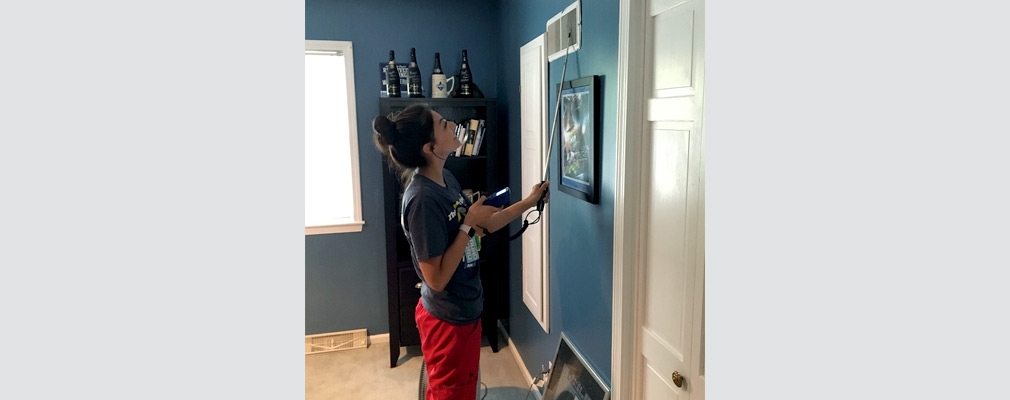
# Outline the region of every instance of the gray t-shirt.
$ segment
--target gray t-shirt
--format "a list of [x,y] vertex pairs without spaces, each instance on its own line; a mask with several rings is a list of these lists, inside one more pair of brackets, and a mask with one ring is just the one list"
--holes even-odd
[[437,292],[430,288],[425,281],[418,262],[442,255],[456,237],[471,202],[463,195],[459,184],[448,170],[443,170],[445,188],[419,173],[414,174],[405,190],[401,206],[401,224],[411,248],[415,271],[423,283],[421,290],[422,305],[432,315],[441,320],[458,325],[469,324],[479,320],[482,312],[483,301],[477,250],[477,237],[471,238],[460,264],[443,291]]

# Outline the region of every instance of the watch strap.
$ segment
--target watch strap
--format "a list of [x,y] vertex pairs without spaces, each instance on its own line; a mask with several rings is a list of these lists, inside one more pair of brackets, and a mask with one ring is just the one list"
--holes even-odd
[[474,228],[469,226],[465,224],[461,224],[459,230],[465,233],[470,237],[472,238],[475,234],[476,232]]

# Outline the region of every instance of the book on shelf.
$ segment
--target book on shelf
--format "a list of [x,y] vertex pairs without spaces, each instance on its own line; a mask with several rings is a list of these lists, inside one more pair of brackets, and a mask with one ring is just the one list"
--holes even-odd
[[462,151],[464,143],[465,143],[464,138],[465,130],[463,124],[457,124],[455,130],[456,137],[460,140],[461,144],[456,150],[450,154],[458,157],[462,156]]
[[475,143],[474,151],[474,155],[480,154],[479,153],[484,135],[484,128],[485,120],[481,119],[478,123],[477,130],[477,137]]
[[468,119],[458,122],[456,130],[456,136],[461,142],[461,146],[455,150],[452,154],[458,157],[479,155],[485,127],[485,121],[481,119]]
[[466,135],[466,141],[464,142],[463,155],[466,156],[472,156],[473,154],[476,137],[476,133],[474,121],[473,119],[465,121]]

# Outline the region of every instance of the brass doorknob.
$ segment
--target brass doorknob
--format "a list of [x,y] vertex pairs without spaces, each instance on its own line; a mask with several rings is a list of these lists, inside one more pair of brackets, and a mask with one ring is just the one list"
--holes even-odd
[[682,387],[684,380],[682,376],[676,371],[675,370],[672,374],[672,379],[674,383],[677,387]]

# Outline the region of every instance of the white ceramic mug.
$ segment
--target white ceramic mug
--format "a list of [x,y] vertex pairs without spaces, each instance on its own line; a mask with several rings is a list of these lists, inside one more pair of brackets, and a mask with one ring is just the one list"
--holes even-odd
[[[447,98],[449,94],[454,87],[455,80],[455,76],[447,78],[444,74],[432,74],[432,98]],[[448,86],[451,81],[452,86]]]

